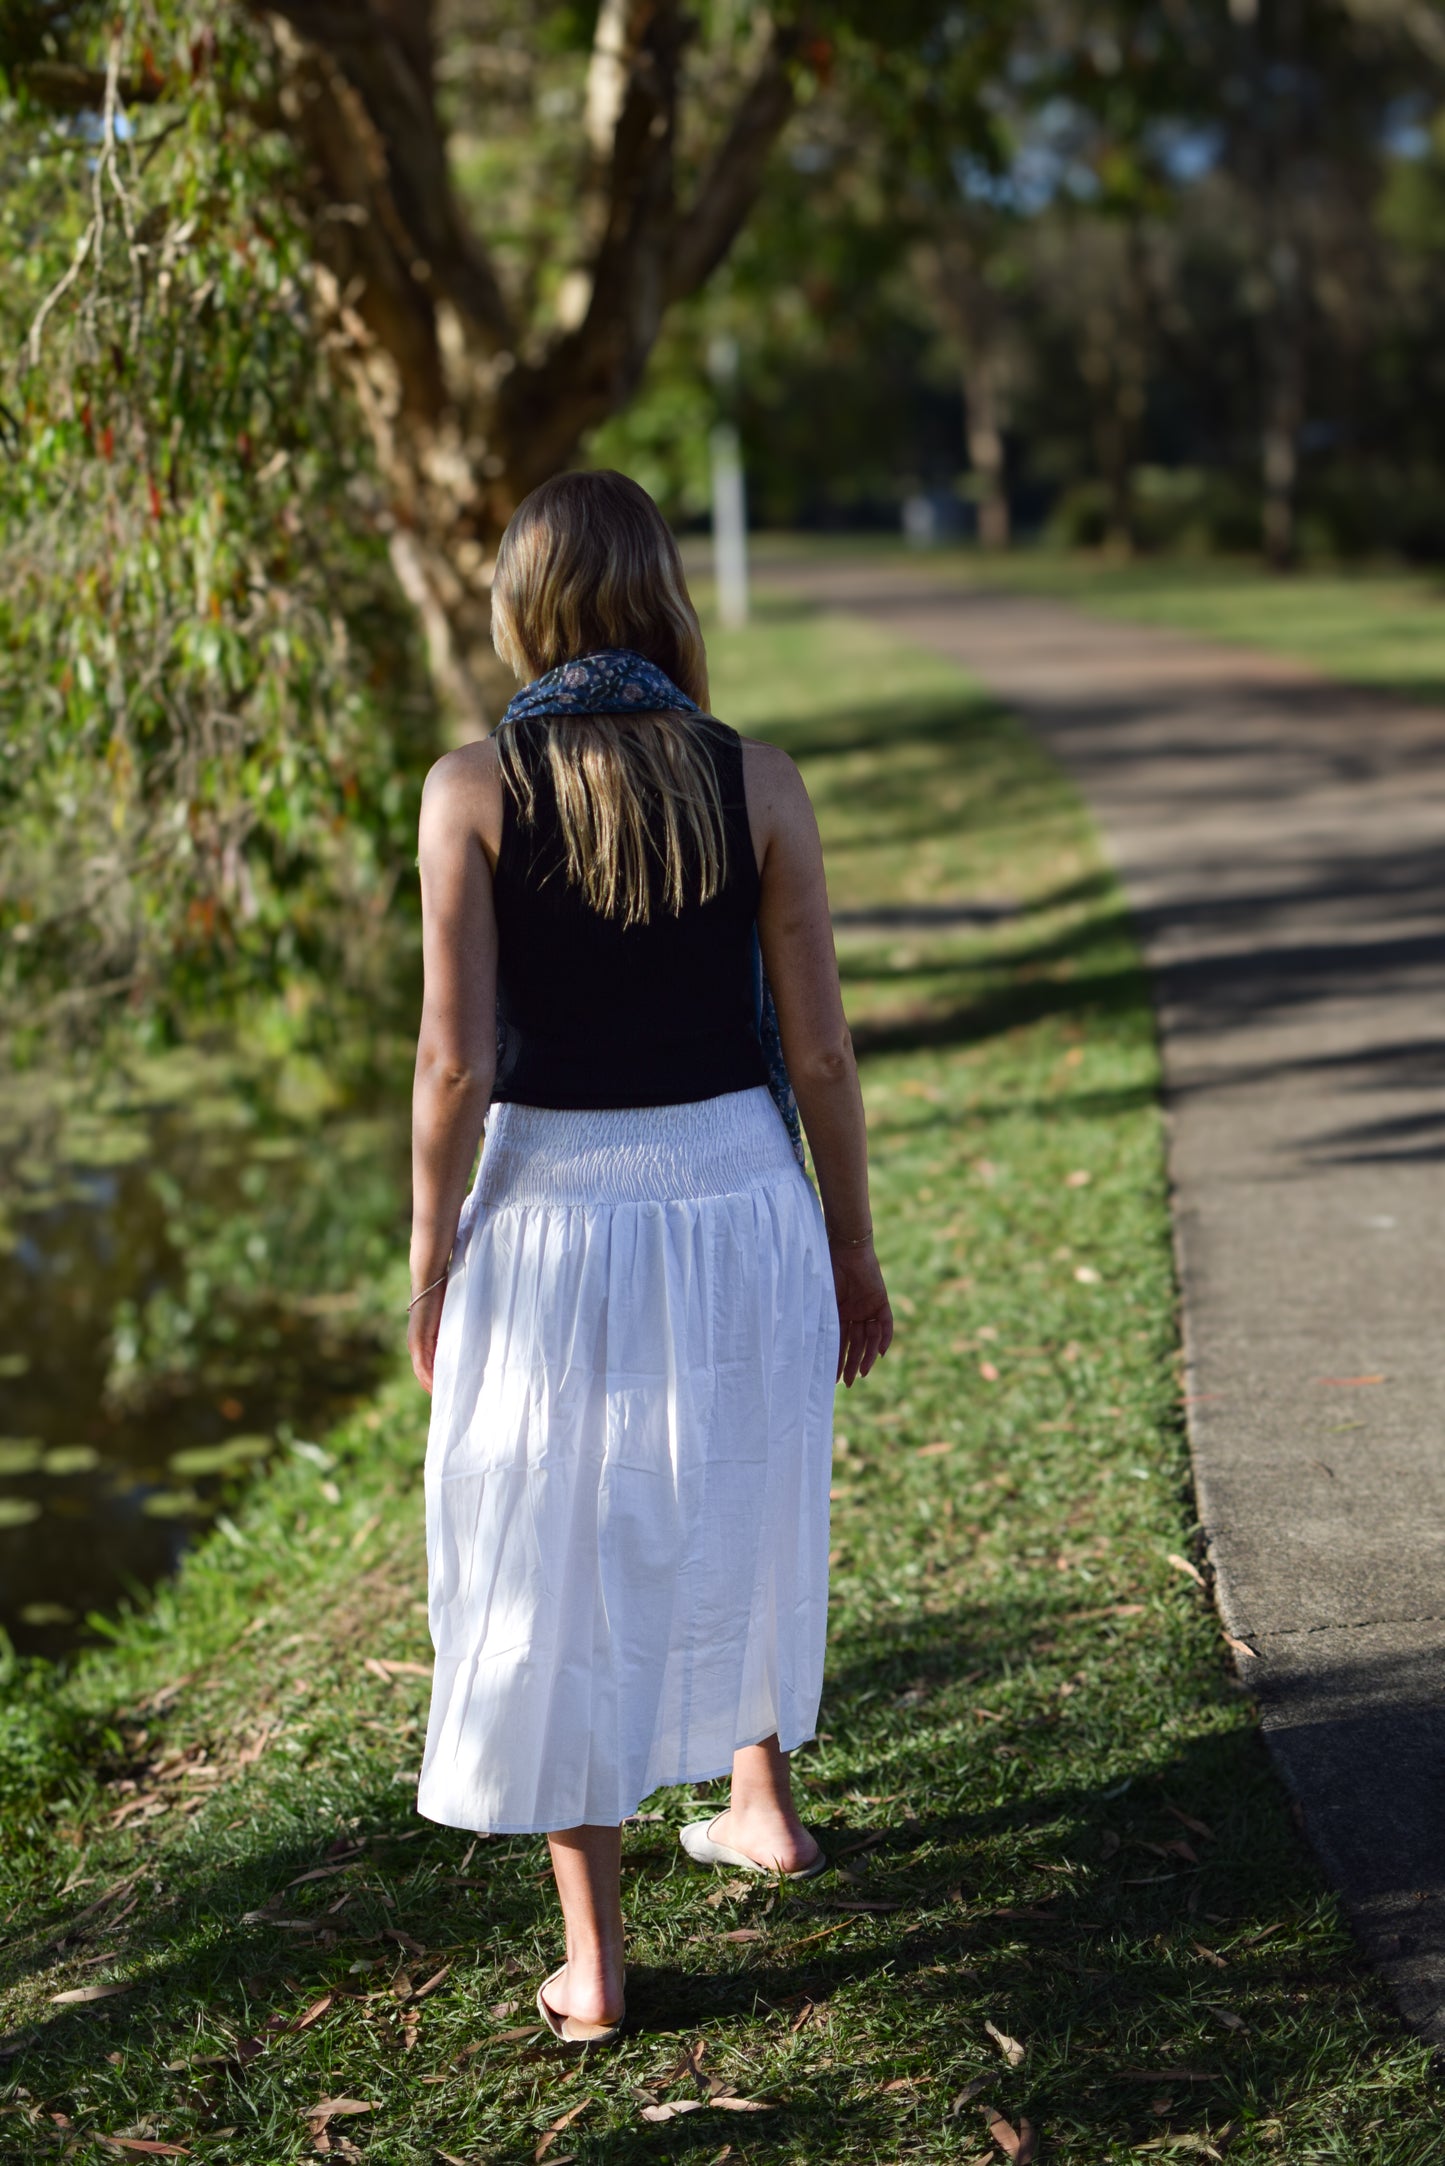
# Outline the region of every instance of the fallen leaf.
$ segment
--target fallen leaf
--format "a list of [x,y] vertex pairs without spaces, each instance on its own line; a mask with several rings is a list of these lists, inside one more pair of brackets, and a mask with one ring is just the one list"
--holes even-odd
[[1199,1956],[1214,1966],[1220,1968],[1227,1967],[1226,1959],[1215,1951],[1198,1942],[1194,1942],[1190,1945]]
[[1191,1578],[1202,1589],[1206,1584],[1205,1579],[1194,1564],[1179,1554],[1170,1552],[1166,1556],[1165,1561],[1173,1567]]
[[1258,1651],[1246,1640],[1224,1631],[1222,1636],[1229,1647],[1238,1656],[1257,1659]]
[[736,2095],[723,2093],[711,2097],[707,2103],[712,2107],[727,2111],[753,2113],[777,2110],[772,2102],[748,2099]]
[[647,2106],[641,2108],[641,2117],[650,2122],[664,2122],[684,2114],[702,2110],[705,2102],[694,2099],[685,2099]]
[[361,1862],[358,1858],[342,1863],[332,1864],[311,1869],[284,1885],[288,1889],[356,1870]]
[[1015,2166],[1030,2166],[1037,2153],[1037,2138],[1033,2125],[1022,2116],[1017,2131],[996,2109],[984,2108],[990,2136]]
[[988,2085],[992,2079],[986,2076],[977,2078],[967,2085],[953,2100],[948,2110],[949,2116],[954,2117],[968,2104],[972,2102]]
[[1114,2072],[1113,2080],[1131,2082],[1164,2083],[1197,2082],[1213,2082],[1220,2080],[1212,2073],[1176,2067],[1151,2069],[1125,2068]]
[[983,2026],[987,2034],[994,2040],[1009,2066],[1018,2066],[1025,2058],[1025,2048],[1023,2043],[1000,2029],[992,2021],[986,2020]]
[[1205,2004],[1228,2029],[1238,2032],[1248,2031],[1248,2026],[1244,2019],[1230,2009],[1214,2004]]
[[583,2099],[549,2126],[534,2150],[534,2161],[541,2161],[550,2147],[555,2136],[563,2131],[596,2102],[590,2096]]
[[916,1449],[916,1456],[923,1457],[941,1456],[952,1452],[954,1448],[953,1443],[948,1440],[936,1440]]
[[497,2033],[492,2039],[478,2043],[513,2043],[537,2035],[541,2025],[534,2023]]
[[996,1364],[989,1361],[983,1361],[979,1363],[978,1372],[983,1381],[993,1383],[1000,1381],[1000,1372]]
[[148,2155],[173,2156],[191,2156],[189,2149],[176,2144],[159,2141],[98,2134],[94,2139],[112,2148]]
[[293,2031],[300,2032],[318,2020],[334,2005],[336,1994],[329,1991],[308,2006],[304,2012],[289,2026]]
[[1088,1265],[1081,1265],[1076,1267],[1073,1276],[1079,1284],[1093,1285],[1101,1283],[1101,1275],[1096,1268]]
[[75,2004],[95,2002],[131,1990],[133,1982],[115,1982],[70,1989],[51,1996],[51,2004]]
[[842,1931],[855,1922],[854,1917],[850,1916],[838,1922],[803,1936],[791,1945],[795,1948],[802,1947]]
[[737,1928],[719,1935],[721,1939],[732,1942],[751,1942],[763,1940],[767,1935],[759,1928]]
[[376,2103],[346,2098],[322,2099],[310,2107],[302,2109],[303,2117],[309,2119],[366,2114],[377,2110]]
[[1187,1813],[1167,1800],[1165,1810],[1183,1825],[1205,1840],[1215,1840],[1212,1828],[1200,1819]]
[[902,2077],[892,2080],[881,2087],[883,2093],[907,2091],[912,2091],[915,2087],[914,2079],[907,2077]]
[[1101,1841],[1101,1851],[1103,1859],[1107,1861],[1117,1853],[1121,1846],[1121,1839],[1115,1830],[1104,1830]]
[[436,1989],[449,1973],[452,1966],[449,1961],[414,1991],[411,1997],[413,2001],[423,1998]]
[[1088,1170],[1079,1169],[1066,1174],[1064,1184],[1067,1188],[1074,1189],[1081,1188],[1090,1184],[1092,1176]]

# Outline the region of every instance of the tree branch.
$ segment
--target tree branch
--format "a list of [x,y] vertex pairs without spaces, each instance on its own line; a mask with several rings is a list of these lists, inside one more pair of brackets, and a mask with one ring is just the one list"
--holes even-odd
[[667,269],[666,290],[668,300],[681,299],[698,290],[725,257],[759,194],[769,156],[796,103],[790,63],[798,42],[797,30],[774,27],[762,64],[741,97],[737,109],[688,210],[678,222]]
[[486,251],[467,227],[450,185],[444,136],[435,110],[431,10],[427,0],[362,0],[347,8],[322,0],[248,0],[255,13],[282,17],[300,37],[333,63],[355,95],[370,127],[370,185],[357,195],[358,158],[345,159],[343,202],[356,202],[388,224],[395,271],[413,281],[430,306],[443,295],[461,315],[469,335],[486,352],[512,347],[515,333],[502,290]]
[[666,302],[665,273],[675,223],[674,158],[678,80],[683,46],[690,29],[678,0],[603,0],[589,76],[585,119],[592,156],[588,219],[595,237],[587,267],[574,273],[560,315],[562,334],[538,366],[516,370],[501,386],[499,412],[510,487],[523,491],[567,461],[584,430],[618,409],[634,391],[655,339]]
[[[105,102],[107,71],[69,62],[36,60],[16,70],[20,86],[40,103],[60,112],[99,111]],[[117,79],[117,94],[122,106],[156,103],[166,94],[166,86],[160,77],[122,76]]]

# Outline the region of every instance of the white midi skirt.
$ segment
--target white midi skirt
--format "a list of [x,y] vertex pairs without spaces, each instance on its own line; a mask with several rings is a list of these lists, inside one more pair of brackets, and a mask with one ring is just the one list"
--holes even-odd
[[575,1112],[502,1104],[491,1108],[478,1177],[461,1213],[437,1347],[425,1476],[430,1622],[436,1663],[418,1806],[433,1821],[481,1832],[540,1832],[623,1821],[654,1788],[723,1774],[736,1748],[774,1735],[790,1750],[815,1734],[826,1629],[831,1426],[839,1327],[821,1210],[767,1089],[758,1088],[673,1107]]

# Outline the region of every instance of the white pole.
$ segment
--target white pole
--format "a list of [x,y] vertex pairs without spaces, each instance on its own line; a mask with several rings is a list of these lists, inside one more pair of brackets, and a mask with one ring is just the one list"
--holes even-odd
[[[718,615],[723,626],[731,630],[745,626],[749,615],[745,484],[738,431],[733,423],[725,419],[712,428],[710,439],[713,543]],[[738,369],[738,345],[732,337],[718,336],[709,343],[708,370],[724,401],[730,399],[736,385]]]
[[720,423],[711,431],[713,540],[718,616],[724,628],[739,629],[748,622],[748,585],[745,487],[737,429],[730,423]]

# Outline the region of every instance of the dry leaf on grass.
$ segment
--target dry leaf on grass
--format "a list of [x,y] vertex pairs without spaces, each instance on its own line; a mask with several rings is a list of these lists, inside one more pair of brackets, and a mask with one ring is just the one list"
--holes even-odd
[[721,1939],[732,1942],[751,1942],[763,1940],[767,1935],[759,1928],[737,1928],[719,1935]]
[[1214,2004],[1204,2004],[1230,2031],[1245,2032],[1249,2029],[1244,2019],[1230,2009]]
[[1022,2116],[1017,2131],[1010,2122],[994,2109],[984,2109],[990,2136],[1014,2166],[1031,2166],[1037,2155],[1037,2134],[1032,2123]]
[[1165,1810],[1170,1815],[1195,1834],[1207,1841],[1214,1841],[1214,1832],[1208,1823],[1176,1806],[1172,1802],[1166,1801]]
[[1190,1944],[1194,1952],[1213,1966],[1220,1968],[1227,1967],[1226,1960],[1221,1954],[1196,1941]]
[[304,2118],[323,2126],[333,2117],[367,2114],[377,2110],[376,2102],[341,2097],[324,2099],[307,2108],[301,2109]]
[[1190,1577],[1202,1589],[1206,1583],[1204,1577],[1195,1565],[1179,1553],[1167,1553],[1165,1561],[1174,1568]]
[[776,2110],[775,2104],[767,2101],[748,2099],[732,2094],[723,2093],[710,2097],[707,2103],[710,2107],[731,2112],[757,2113]]
[[997,1366],[989,1361],[982,1361],[978,1367],[978,1372],[981,1379],[986,1382],[993,1383],[1000,1381],[1000,1372]]
[[1236,1656],[1246,1659],[1258,1659],[1258,1651],[1246,1640],[1231,1634],[1226,1631],[1222,1635],[1227,1645]]
[[987,2077],[979,2077],[967,2085],[953,2100],[948,2109],[949,2118],[955,2117],[983,2091],[987,2088],[991,2078]]
[[596,2102],[589,2095],[557,2119],[542,2136],[534,2151],[534,2161],[542,2161],[556,2136],[567,2128]]
[[702,2073],[702,2063],[707,2053],[707,2040],[699,2035],[689,2047],[683,2049],[673,2067],[665,2077],[661,2079],[663,2087],[667,2087],[689,2076],[700,2082],[705,2080]]
[[688,2113],[703,2110],[704,2102],[695,2098],[646,2106],[640,2109],[642,2118],[652,2123],[664,2122]]
[[93,2139],[111,2148],[152,2156],[188,2156],[192,2153],[186,2147],[166,2142],[99,2134]]
[[128,1981],[74,1988],[50,1996],[51,2005],[78,2004],[95,2002],[131,1990],[133,1983]]
[[1022,2042],[1003,2031],[991,2021],[985,2020],[983,2027],[998,2047],[1009,2066],[1019,2066],[1025,2057],[1025,2048]]
[[295,2032],[299,2032],[309,2027],[327,2013],[335,2003],[336,1995],[334,1991],[328,1991],[313,2002],[287,2027]]
[[923,1457],[930,1457],[946,1455],[952,1452],[954,1448],[953,1442],[946,1440],[938,1440],[916,1448],[916,1456]]
[[1197,2083],[1214,2082],[1219,2079],[1212,2073],[1177,2067],[1151,2069],[1125,2068],[1113,2072],[1113,2080],[1126,2082],[1165,2083]]

